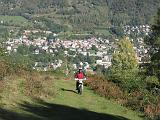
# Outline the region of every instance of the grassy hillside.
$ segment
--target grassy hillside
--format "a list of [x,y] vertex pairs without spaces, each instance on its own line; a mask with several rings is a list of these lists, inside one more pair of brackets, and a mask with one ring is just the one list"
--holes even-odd
[[16,26],[20,27],[21,26],[25,26],[32,25],[32,23],[30,22],[28,22],[30,21],[25,18],[21,16],[10,16],[6,15],[6,16],[1,15],[0,17],[1,25],[12,26]]
[[[66,80],[62,77],[56,76],[36,76],[32,77],[27,77],[22,79],[16,78],[18,77],[12,78],[8,78],[8,80],[1,82],[0,97],[1,95],[0,102],[0,119],[7,120],[28,120],[26,119],[35,120],[64,120],[62,119],[69,120],[76,120],[74,119],[81,120],[112,120],[110,119],[117,120],[122,120],[126,119],[137,120],[141,120],[140,114],[132,111],[118,104],[113,101],[106,100],[106,99],[97,95],[91,90],[85,87],[83,95],[78,95],[75,90],[75,81]],[[30,80],[34,81],[34,86],[33,84]]]

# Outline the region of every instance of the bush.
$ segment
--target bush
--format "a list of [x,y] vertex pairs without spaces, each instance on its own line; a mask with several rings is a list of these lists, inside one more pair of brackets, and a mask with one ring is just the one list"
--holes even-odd
[[160,83],[157,77],[155,76],[149,76],[145,79],[146,81],[146,82],[150,87],[158,85],[160,85]]
[[92,89],[102,96],[103,96],[110,99],[111,98],[112,98],[116,99],[121,98],[123,97],[123,93],[118,86],[117,86],[113,83],[112,82],[108,82],[103,76],[95,76],[88,79],[92,79],[91,80],[86,82],[87,85]]
[[127,94],[126,99],[127,99],[125,104],[124,105],[133,109],[134,110],[144,111],[143,98],[143,94],[142,93],[138,91],[133,91],[135,92],[131,92],[130,94]]
[[160,116],[160,103],[157,104],[159,105],[150,104],[146,105],[145,109],[144,107],[144,112],[146,116],[150,118],[155,120],[159,120]]
[[51,82],[52,78],[48,76],[41,76],[36,73],[37,74],[33,74],[26,78],[24,85],[24,93],[29,96],[38,98],[45,97],[54,96],[54,91],[52,90],[53,86],[53,84],[51,84],[52,80]]
[[[144,83],[146,81],[142,81],[141,78],[138,78],[134,80],[127,81],[126,83],[123,83],[123,90],[118,86],[114,83],[110,81],[107,81],[105,77],[104,76],[94,75],[90,75],[88,79],[90,80],[86,81],[86,84],[97,93],[100,95],[110,99],[114,99],[123,105],[129,107],[134,110],[137,110],[143,112],[146,117],[152,119],[159,119],[160,111],[160,95],[154,95],[146,89],[144,88],[146,87]],[[124,90],[124,86],[126,90]],[[129,90],[131,91],[128,91]]]
[[129,92],[129,93],[133,91],[137,91],[145,88],[146,86],[145,82],[139,77],[134,77],[129,80],[123,81],[122,81],[120,85],[121,88],[124,88],[122,89]]
[[26,80],[25,85],[25,93],[30,96],[39,96],[41,93],[42,87],[43,89],[42,80],[41,82],[39,76],[30,76],[32,77],[28,77]]
[[140,111],[144,113],[146,117],[153,119],[156,119],[160,113],[160,96],[154,96],[148,91],[137,91],[130,93],[128,97],[127,95],[127,102],[123,105],[130,107],[134,110],[136,110]]
[[9,71],[10,68],[9,65],[5,60],[1,59],[0,60],[0,80],[1,80],[6,76]]

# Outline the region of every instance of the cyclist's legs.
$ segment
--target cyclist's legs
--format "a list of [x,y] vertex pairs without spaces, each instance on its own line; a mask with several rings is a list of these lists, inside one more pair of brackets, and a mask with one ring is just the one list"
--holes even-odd
[[76,89],[78,89],[79,81],[77,79],[76,84]]

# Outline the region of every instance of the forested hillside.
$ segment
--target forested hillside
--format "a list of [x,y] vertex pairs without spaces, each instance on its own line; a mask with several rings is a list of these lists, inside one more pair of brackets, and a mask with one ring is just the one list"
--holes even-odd
[[[55,23],[53,25],[64,31],[69,30],[88,30],[90,31],[94,29],[107,28],[113,26],[127,25],[150,24],[152,21],[153,17],[157,11],[157,8],[160,7],[160,1],[158,0],[103,0],[44,0],[0,0],[1,4],[0,5],[0,14],[3,15],[19,15],[32,20],[38,19],[40,23],[41,22],[48,21]],[[51,25],[50,24],[49,22],[49,24],[45,26],[46,28]],[[40,24],[40,25],[44,27],[44,26]]]

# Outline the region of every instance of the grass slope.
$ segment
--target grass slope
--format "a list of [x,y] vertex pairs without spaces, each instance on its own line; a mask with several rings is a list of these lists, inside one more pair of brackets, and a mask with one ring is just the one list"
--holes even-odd
[[4,90],[0,92],[0,97],[1,95],[0,102],[0,120],[29,120],[27,119],[34,120],[88,120],[123,120],[128,119],[135,120],[139,120],[143,119],[139,117],[137,113],[130,110],[112,101],[106,100],[106,99],[95,94],[93,91],[86,87],[84,87],[84,92],[82,95],[78,95],[75,90],[75,81],[65,80],[64,81],[61,77],[59,78],[55,78],[49,82],[54,85],[50,88],[46,88],[49,90],[55,90],[55,96],[51,96],[46,98],[43,97],[35,99],[36,98],[31,98],[23,94],[23,79],[9,80],[6,84],[6,86]]
[[5,15],[0,15],[0,21],[2,25],[5,24],[5,25],[14,26],[25,26],[32,25],[32,23],[30,22],[25,18],[21,16],[9,16],[7,15],[3,16]]

